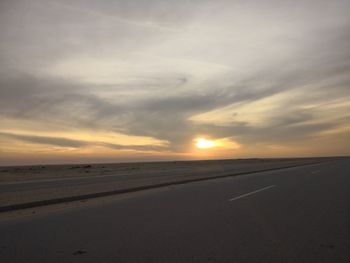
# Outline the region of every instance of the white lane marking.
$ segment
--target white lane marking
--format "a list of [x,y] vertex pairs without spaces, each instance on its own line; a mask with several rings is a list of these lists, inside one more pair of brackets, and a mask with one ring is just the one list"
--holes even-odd
[[231,199],[229,199],[229,201],[233,201],[247,196],[263,191],[271,188],[277,186],[275,185],[271,185],[251,192],[235,197]]

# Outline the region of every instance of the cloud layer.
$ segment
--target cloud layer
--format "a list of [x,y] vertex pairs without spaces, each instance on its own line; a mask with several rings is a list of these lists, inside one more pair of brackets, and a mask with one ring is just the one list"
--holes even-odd
[[[0,2],[0,123],[1,164],[31,162],[30,155],[35,154],[34,163],[43,155],[50,155],[50,161],[61,160],[62,150],[71,149],[73,161],[79,161],[77,154],[85,152],[90,160],[149,159],[227,158],[261,156],[338,155],[350,154],[350,33],[349,1],[266,1],[175,1],[73,1],[7,0]],[[193,149],[194,139],[200,136],[227,141],[227,145],[240,145],[239,149],[221,148],[205,154]],[[87,133],[97,135],[94,139],[83,137]]]

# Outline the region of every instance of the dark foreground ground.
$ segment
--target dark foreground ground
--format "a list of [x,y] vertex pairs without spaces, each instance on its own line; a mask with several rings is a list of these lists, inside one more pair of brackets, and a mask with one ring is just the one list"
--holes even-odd
[[318,262],[350,262],[350,159],[340,159],[335,161],[299,167],[186,184],[163,188],[162,190],[150,190],[123,198],[52,212],[39,212],[30,216],[0,220],[0,262],[173,262]]

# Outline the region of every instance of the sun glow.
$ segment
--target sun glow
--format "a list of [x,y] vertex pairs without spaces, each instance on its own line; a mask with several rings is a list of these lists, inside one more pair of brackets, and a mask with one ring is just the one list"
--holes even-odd
[[211,140],[208,140],[204,138],[199,138],[195,140],[196,142],[195,144],[197,148],[204,149],[211,148],[215,146],[215,142]]

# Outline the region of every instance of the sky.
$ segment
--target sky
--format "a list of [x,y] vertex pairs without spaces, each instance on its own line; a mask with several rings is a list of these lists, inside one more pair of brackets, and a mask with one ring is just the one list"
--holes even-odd
[[0,165],[55,163],[112,162],[236,158],[350,155],[350,1],[336,0],[243,0],[176,0],[0,0]]

